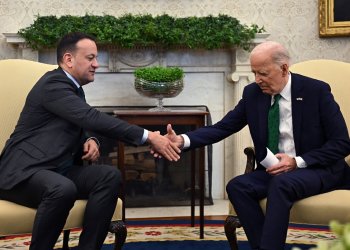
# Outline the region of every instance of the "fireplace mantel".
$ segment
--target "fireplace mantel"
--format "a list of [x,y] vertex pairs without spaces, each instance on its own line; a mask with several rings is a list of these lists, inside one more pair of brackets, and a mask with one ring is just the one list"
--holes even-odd
[[[112,72],[120,72],[123,68],[123,64],[130,66],[131,68],[147,66],[156,63],[160,65],[164,65],[164,51],[154,48],[139,48],[137,49],[112,49],[107,52],[111,55],[108,69]],[[254,76],[251,74],[247,51],[240,48],[232,48],[232,60],[233,64],[231,64],[232,74],[228,76],[228,80],[234,82],[238,83],[241,78],[247,78],[249,82],[254,80]],[[40,52],[32,49],[28,47],[24,39],[16,33],[3,33],[7,43],[11,44],[17,48],[17,54],[19,58],[35,61],[40,61],[39,56]],[[258,33],[252,43],[254,44],[258,44],[266,40],[269,34],[265,33]],[[210,52],[210,50],[202,50],[178,49],[185,51],[202,51]],[[221,49],[212,51],[223,51]],[[197,64],[193,66],[198,68]],[[56,63],[55,61],[50,63]]]
[[[100,66],[96,75],[94,83],[84,86],[87,100],[92,106],[131,106],[154,105],[156,100],[139,96],[133,87],[133,72],[135,68],[153,65],[176,66],[183,68],[185,75],[185,88],[176,98],[164,99],[164,105],[206,105],[210,111],[213,123],[218,121],[237,104],[241,97],[243,89],[246,85],[254,80],[254,76],[251,72],[249,60],[249,52],[239,48],[207,50],[176,49],[163,51],[156,48],[118,49],[108,49],[100,48],[99,53],[99,62]],[[213,150],[213,199],[220,199],[225,197],[225,184],[234,176],[243,173],[246,159],[242,148],[253,145],[247,128],[246,128],[240,132],[214,145]],[[7,43],[12,44],[17,50],[18,58],[47,63],[56,64],[56,58],[55,51],[35,51],[28,47],[23,39],[18,34],[4,33]],[[266,40],[269,34],[257,34],[252,44],[258,44]]]

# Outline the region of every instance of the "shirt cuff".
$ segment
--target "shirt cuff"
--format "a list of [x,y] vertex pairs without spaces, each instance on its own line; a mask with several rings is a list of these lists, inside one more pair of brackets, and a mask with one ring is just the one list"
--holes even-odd
[[149,131],[145,129],[144,130],[143,136],[141,141],[141,145],[145,143],[148,138]]
[[190,141],[189,137],[185,134],[181,134],[182,138],[183,136],[184,142],[183,149],[189,148],[190,146]]
[[98,146],[99,147],[100,147],[100,143],[98,139],[95,137],[90,137],[85,141],[88,142],[90,140],[94,140]]
[[297,156],[296,158],[295,156],[296,163],[298,168],[305,168],[307,167],[307,163],[299,156]]

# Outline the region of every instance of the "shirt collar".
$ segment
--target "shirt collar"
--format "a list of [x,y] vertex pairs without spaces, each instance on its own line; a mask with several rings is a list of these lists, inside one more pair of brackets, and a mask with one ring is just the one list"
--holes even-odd
[[288,81],[287,83],[283,89],[280,93],[280,94],[285,100],[290,101],[291,99],[291,75],[289,72]]
[[64,70],[63,70],[69,79],[71,79],[78,89],[79,88],[81,87],[79,83],[77,82],[73,76]]

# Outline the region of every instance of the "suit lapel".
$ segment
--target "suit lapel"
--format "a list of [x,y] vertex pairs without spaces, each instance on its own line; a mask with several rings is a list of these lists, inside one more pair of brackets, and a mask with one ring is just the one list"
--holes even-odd
[[259,134],[261,137],[261,141],[265,144],[263,145],[267,145],[267,140],[268,136],[267,134],[268,130],[267,126],[268,122],[268,114],[269,108],[271,105],[271,97],[270,95],[262,94],[259,98],[258,104],[259,124]]
[[296,152],[297,156],[299,151],[301,138],[300,139],[301,133],[301,128],[303,109],[303,101],[305,97],[302,90],[303,89],[303,85],[299,80],[298,82],[296,78],[293,73],[292,76],[291,94],[292,110],[293,132],[293,134]]

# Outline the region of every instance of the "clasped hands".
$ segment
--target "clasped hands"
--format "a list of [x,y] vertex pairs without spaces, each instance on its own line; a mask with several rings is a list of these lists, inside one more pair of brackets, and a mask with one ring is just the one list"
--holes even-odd
[[176,161],[180,159],[181,148],[183,147],[184,142],[182,136],[176,135],[175,131],[172,128],[171,124],[167,124],[167,134],[163,136],[161,135],[159,131],[153,132],[149,131],[148,142],[150,143],[151,147],[150,152],[154,157],[159,158],[163,157],[170,161]]

